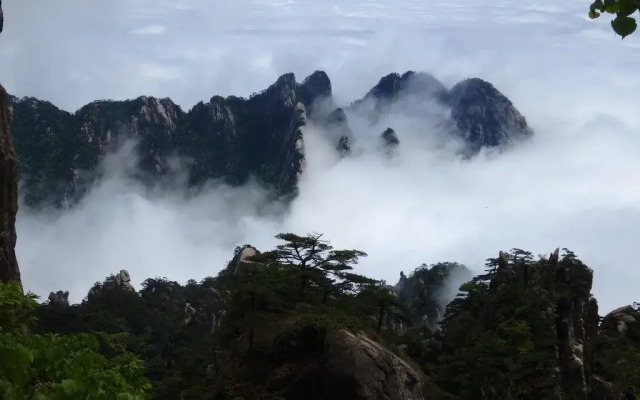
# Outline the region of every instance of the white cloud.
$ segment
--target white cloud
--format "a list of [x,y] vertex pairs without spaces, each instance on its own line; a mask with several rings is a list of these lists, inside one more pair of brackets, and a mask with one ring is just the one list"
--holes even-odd
[[166,27],[162,25],[148,25],[150,26],[146,26],[139,28],[134,29],[130,31],[132,34],[143,35],[158,35],[162,34],[166,32]]
[[[421,142],[418,132],[398,129],[403,155],[391,163],[369,154],[332,166],[316,130],[306,132],[311,165],[301,185],[301,195],[284,220],[260,216],[261,202],[254,189],[216,189],[188,202],[169,197],[148,199],[117,181],[93,191],[83,206],[45,225],[36,215],[20,214],[18,253],[27,287],[46,295],[50,289],[72,289],[72,296],[83,296],[91,283],[125,266],[137,281],[156,274],[182,281],[214,274],[231,255],[232,245],[249,242],[263,248],[273,245],[272,235],[280,230],[321,231],[339,247],[357,247],[371,254],[360,270],[391,281],[423,262],[460,261],[479,270],[485,259],[514,246],[545,254],[559,246],[569,248],[596,270],[594,290],[604,310],[632,302],[640,282],[640,272],[635,264],[635,239],[640,237],[640,138],[640,116],[637,112],[640,58],[636,38],[616,39],[606,20],[590,21],[585,16],[589,4],[579,0],[561,3],[481,0],[461,4],[449,1],[393,0],[376,1],[316,0],[256,3],[246,0],[223,2],[196,1],[175,3],[146,0],[107,2],[99,8],[81,0],[55,1],[4,2],[6,20],[0,55],[0,76],[11,93],[44,98],[71,110],[99,97],[122,99],[143,95],[168,96],[186,108],[215,94],[247,95],[267,87],[282,73],[293,71],[299,79],[319,68],[329,72],[337,99],[344,104],[362,96],[383,74],[411,69],[431,72],[448,85],[472,75],[491,81],[515,103],[538,133],[533,141],[495,159],[485,155],[468,163],[450,159]],[[161,35],[129,35],[152,26],[165,26],[168,33]],[[239,208],[229,205],[243,199]]]

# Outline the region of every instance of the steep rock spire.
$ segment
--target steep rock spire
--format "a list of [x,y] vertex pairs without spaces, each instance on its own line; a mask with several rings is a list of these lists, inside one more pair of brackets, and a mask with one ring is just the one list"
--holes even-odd
[[[13,144],[13,139],[10,131],[12,119],[11,101],[4,88],[0,84],[0,281],[4,282],[15,281],[20,282],[20,273],[15,252],[16,239],[15,222],[18,208],[17,197],[18,193],[17,178],[17,164]],[[0,33],[3,27],[3,17],[0,0]]]

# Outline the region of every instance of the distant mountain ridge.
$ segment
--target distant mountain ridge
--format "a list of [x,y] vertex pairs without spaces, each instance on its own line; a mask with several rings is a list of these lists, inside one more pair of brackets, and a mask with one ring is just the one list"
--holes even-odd
[[[462,81],[449,90],[430,74],[409,71],[401,75],[393,73],[385,76],[361,99],[344,108],[338,107],[332,97],[331,81],[324,71],[316,71],[298,84],[293,73],[284,74],[265,90],[248,98],[214,96],[207,102],[199,102],[187,112],[167,98],[142,97],[124,101],[99,100],[86,105],[73,113],[61,110],[49,102],[30,97],[20,99],[13,97],[14,135],[22,192],[26,205],[35,207],[44,205],[69,206],[78,200],[96,178],[96,169],[102,156],[112,151],[125,139],[136,138],[138,142],[136,150],[139,160],[137,178],[144,182],[153,182],[171,172],[171,159],[176,156],[188,160],[188,186],[197,186],[211,180],[220,180],[231,185],[241,185],[253,177],[275,191],[276,196],[296,196],[298,179],[303,172],[305,156],[303,127],[310,121],[337,134],[336,149],[346,157],[350,152],[353,139],[347,114],[352,112],[367,113],[371,121],[388,111],[394,103],[404,98],[429,99],[451,110],[449,129],[452,137],[462,138],[467,145],[468,154],[474,154],[484,147],[504,147],[533,134],[525,119],[507,98],[488,82],[477,78]],[[402,146],[402,134],[390,127],[383,132],[375,132],[388,147]],[[424,110],[413,106],[408,112],[421,114]]]

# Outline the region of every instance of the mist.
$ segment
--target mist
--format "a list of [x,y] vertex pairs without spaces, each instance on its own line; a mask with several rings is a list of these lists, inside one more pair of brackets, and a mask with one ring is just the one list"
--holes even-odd
[[[640,116],[637,112],[640,58],[637,39],[616,40],[607,21],[589,21],[584,1],[523,3],[478,1],[460,8],[439,0],[423,12],[424,3],[409,0],[372,2],[318,1],[263,2],[255,8],[246,0],[231,3],[124,1],[98,10],[78,0],[55,4],[42,0],[37,7],[25,2],[5,2],[5,36],[0,52],[0,75],[11,94],[37,96],[70,110],[99,98],[125,99],[142,95],[169,96],[185,108],[214,94],[247,96],[268,86],[282,73],[293,71],[299,80],[316,69],[325,69],[331,78],[336,101],[344,106],[364,95],[385,74],[410,70],[430,72],[448,86],[473,75],[490,81],[516,105],[536,133],[532,139],[501,154],[485,152],[468,161],[455,156],[456,142],[441,143],[437,126],[404,116],[400,106],[374,126],[356,115],[347,115],[354,137],[352,158],[338,159],[329,133],[312,124],[305,128],[306,167],[300,185],[300,195],[285,212],[280,205],[266,205],[267,192],[255,183],[236,189],[212,183],[206,190],[188,197],[174,191],[148,191],[127,178],[121,167],[132,163],[131,147],[105,159],[105,177],[76,207],[60,215],[35,213],[22,206],[18,217],[18,255],[25,288],[45,297],[51,290],[70,290],[72,302],[82,299],[92,284],[123,268],[129,270],[136,288],[147,277],[162,276],[181,282],[216,274],[231,257],[235,245],[250,243],[262,250],[273,248],[277,232],[321,233],[337,248],[357,248],[370,254],[356,268],[358,272],[395,284],[402,269],[406,274],[423,263],[456,261],[479,273],[486,259],[515,247],[547,255],[557,247],[567,247],[595,271],[593,291],[603,312],[634,301],[640,279],[634,252],[640,231]],[[379,134],[388,126],[395,128],[401,142],[393,158],[379,152]],[[21,26],[19,20],[39,21]]]

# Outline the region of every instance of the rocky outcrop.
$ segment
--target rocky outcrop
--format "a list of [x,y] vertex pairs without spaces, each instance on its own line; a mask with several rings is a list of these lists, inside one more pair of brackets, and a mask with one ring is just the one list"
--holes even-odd
[[383,144],[386,148],[394,148],[400,144],[400,142],[396,132],[391,128],[387,128],[381,135],[381,137]]
[[69,291],[58,291],[56,292],[50,292],[48,297],[49,305],[54,307],[63,308],[69,307],[69,299],[68,301]]
[[251,257],[259,255],[261,253],[254,246],[247,244],[237,247],[231,260],[227,265],[223,273],[230,274],[234,275],[247,270],[255,266],[256,262],[251,259]]
[[0,84],[0,281],[5,283],[12,281],[20,282],[20,272],[15,251],[17,237],[15,229],[15,224],[18,207],[18,186],[16,157],[14,152],[11,125],[12,116],[9,97]]
[[401,75],[397,73],[392,73],[384,77],[366,94],[364,98],[356,103],[372,100],[381,106],[383,102],[392,102],[405,95],[411,94],[415,94],[421,97],[431,97],[440,98],[447,93],[447,89],[443,84],[430,74],[426,73],[417,73],[413,71],[408,71]]
[[105,279],[104,283],[96,283],[90,290],[87,297],[90,301],[93,298],[102,294],[116,290],[126,292],[135,293],[136,291],[131,283],[131,279],[128,271],[123,269],[115,275],[111,275]]
[[326,340],[324,357],[326,371],[337,380],[343,381],[346,386],[351,388],[351,395],[344,398],[368,400],[424,400],[424,395],[422,389],[423,377],[408,364],[378,343],[373,341],[362,333],[354,334],[346,330],[340,330],[328,336]]
[[[599,327],[598,338],[595,348],[594,376],[592,379],[590,400],[604,399],[609,400],[636,400],[638,393],[638,382],[640,378],[638,371],[638,366],[640,362],[640,313],[637,302],[614,310],[604,316]],[[615,385],[609,382],[615,382]]]
[[[409,117],[435,119],[436,126],[454,136],[462,139],[466,145],[461,154],[469,156],[476,154],[481,148],[504,147],[531,136],[533,132],[528,126],[526,120],[515,107],[510,100],[488,82],[477,78],[467,79],[457,84],[450,90],[430,74],[409,71],[401,75],[396,73],[385,76],[360,100],[356,101],[349,107],[349,111],[366,115],[375,124],[386,114],[391,113],[404,115]],[[441,114],[431,112],[439,107],[450,110],[451,118],[444,118]]]
[[629,338],[640,342],[640,311],[632,305],[627,305],[614,310],[609,313],[604,317],[600,326],[602,333],[610,337]]
[[473,78],[461,82],[455,85],[447,95],[447,102],[451,108],[451,115],[456,124],[460,134],[470,146],[470,151],[477,151],[483,147],[495,147],[512,144],[516,141],[529,137],[534,133],[528,126],[526,120],[515,107],[509,99],[501,93],[490,83],[478,78]]
[[329,333],[309,326],[300,330],[283,332],[276,338],[271,357],[274,367],[270,374],[268,388],[269,392],[279,392],[284,399],[298,399],[302,398],[315,399],[358,400],[424,400],[425,377],[418,371],[379,343],[372,340],[361,332],[356,334],[344,329]]
[[[599,318],[597,301],[591,295],[593,271],[568,251],[561,257],[557,248],[549,257],[538,262],[533,262],[529,253],[515,249],[512,253],[501,252],[496,259],[490,259],[488,264],[490,281],[488,287],[490,297],[480,305],[478,329],[483,329],[482,324],[508,323],[527,324],[532,340],[531,352],[538,354],[536,378],[529,381],[522,379],[518,384],[524,393],[557,399],[610,400],[621,398],[615,393],[623,393],[595,372],[596,349],[600,341],[598,333]],[[445,347],[451,349],[454,335],[464,335],[455,317],[450,317],[444,337]],[[624,329],[618,328],[618,321],[631,319],[623,315],[625,310],[618,310],[610,318],[616,334]],[[517,302],[520,314],[509,318],[506,301]],[[503,314],[498,321],[495,314],[500,308]]]
[[299,96],[300,96],[300,100],[307,108],[307,112],[310,117],[315,118],[317,108],[322,109],[321,105],[324,101],[332,103],[332,87],[331,82],[327,74],[323,71],[316,71],[302,81]]
[[597,302],[590,294],[593,278],[593,271],[569,254],[560,261],[558,248],[545,263],[535,268],[529,264],[509,257],[508,253],[500,252],[495,275],[491,282],[490,288],[495,294],[506,290],[510,287],[518,287],[536,298],[543,310],[543,329],[549,332],[549,337],[557,337],[556,356],[551,364],[555,364],[555,368],[547,368],[545,372],[548,376],[541,380],[546,385],[554,385],[565,397],[573,399],[588,399],[593,371],[593,350],[596,342],[599,319]]
[[[15,223],[18,206],[17,202],[18,193],[17,163],[14,149],[11,129],[12,121],[11,99],[0,84],[0,282],[20,282],[20,273],[15,252],[16,238]],[[0,0],[0,34],[3,29],[4,17],[2,9],[2,1]]]

